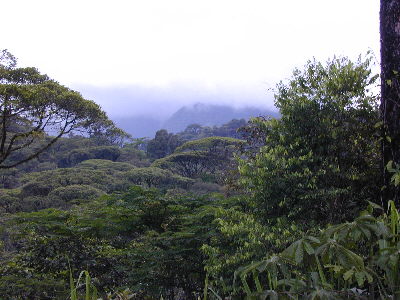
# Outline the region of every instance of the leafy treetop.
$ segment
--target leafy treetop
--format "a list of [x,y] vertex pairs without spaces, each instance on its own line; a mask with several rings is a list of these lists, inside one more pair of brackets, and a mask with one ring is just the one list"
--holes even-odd
[[[6,49],[0,53],[0,169],[15,167],[36,157],[51,146],[62,136],[73,131],[84,131],[93,134],[107,133],[114,139],[118,136],[124,136],[124,133],[115,126],[97,104],[92,101],[84,99],[79,93],[68,88],[51,79],[46,75],[41,74],[37,69],[32,67],[18,68],[16,60]],[[24,151],[29,147],[30,151]]]

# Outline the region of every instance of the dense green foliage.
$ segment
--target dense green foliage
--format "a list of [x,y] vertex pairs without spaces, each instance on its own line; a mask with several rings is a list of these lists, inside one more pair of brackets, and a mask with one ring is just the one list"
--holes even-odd
[[[3,258],[1,288],[5,296],[16,295],[32,298],[37,297],[41,299],[45,294],[52,292],[52,297],[67,292],[66,277],[70,265],[74,273],[84,268],[90,271],[91,275],[97,279],[99,290],[104,292],[119,287],[129,287],[133,290],[157,296],[161,293],[168,295],[174,292],[174,288],[180,288],[189,295],[193,291],[200,292],[205,274],[201,261],[190,257],[201,257],[200,248],[212,236],[213,226],[210,221],[213,216],[214,207],[222,205],[221,197],[169,196],[154,190],[144,190],[139,187],[132,187],[126,193],[103,196],[86,204],[75,207],[67,211],[54,209],[41,210],[35,213],[17,214],[7,220],[8,227],[6,244],[19,252],[11,257]],[[45,278],[47,282],[51,282],[55,290],[51,291],[37,285],[40,278]],[[20,282],[17,292],[14,281]],[[26,273],[20,273],[25,269],[30,271]],[[36,274],[41,274],[37,279]]]
[[400,214],[392,200],[387,213],[383,213],[377,218],[373,216],[374,209],[378,209],[380,213],[384,210],[376,205],[372,204],[357,218],[352,221],[328,227],[317,236],[304,236],[293,243],[281,253],[239,269],[235,274],[236,278],[240,279],[248,298],[255,299],[261,297],[265,299],[290,299],[297,297],[312,299],[396,299],[400,296],[399,283],[399,254],[400,246],[399,242]]
[[242,127],[246,126],[247,122],[243,119],[233,119],[227,123],[220,126],[215,126],[211,127],[207,126],[202,126],[198,124],[192,124],[186,127],[185,130],[177,134],[181,140],[186,141],[194,140],[209,137],[215,136],[222,137],[227,137],[236,138],[240,139],[242,136],[238,129]]
[[131,183],[137,185],[144,185],[148,187],[153,187],[164,188],[165,186],[180,187],[186,188],[192,181],[191,179],[180,176],[175,174],[168,170],[164,170],[156,167],[150,167],[146,168],[136,168],[128,172],[124,173],[119,176],[124,177]]
[[369,69],[370,60],[353,62],[343,58],[330,61],[325,65],[315,61],[308,62],[303,71],[295,70],[289,82],[278,84],[274,101],[281,113],[281,119],[261,120],[253,120],[265,135],[264,144],[256,154],[249,159],[240,160],[241,181],[252,194],[255,201],[266,217],[285,217],[291,220],[308,221],[309,226],[325,223],[336,223],[354,217],[367,200],[374,201],[379,198],[379,142],[377,96],[371,92],[376,79]]
[[[303,70],[295,70],[290,79],[277,85],[275,99],[281,118],[255,118],[248,124],[235,120],[219,128],[204,127],[194,124],[175,135],[161,129],[151,141],[138,140],[123,144],[97,136],[64,138],[30,162],[0,173],[0,235],[0,299],[77,299],[81,296],[122,297],[137,299],[246,299],[397,299],[399,295],[399,213],[392,201],[387,212],[380,205],[379,135],[380,125],[374,86],[376,78],[370,71],[370,58],[353,62],[345,58],[336,58],[324,64],[314,61],[309,61]],[[391,163],[387,168],[395,185],[400,183],[400,170]],[[247,125],[237,132],[239,125]]]
[[201,177],[206,178],[212,176],[216,180],[228,171],[236,167],[235,161],[233,159],[233,154],[242,141],[237,139],[225,137],[208,137],[192,141],[189,141],[180,146],[175,149],[174,153],[153,162],[153,166],[172,170],[173,171],[186,177],[195,178]]
[[181,142],[177,135],[170,133],[169,134],[167,130],[163,129],[156,132],[155,138],[150,141],[147,146],[147,152],[150,157],[155,159],[163,157],[172,153],[181,143]]
[[229,122],[220,126],[215,126],[211,127],[194,124],[188,125],[185,130],[176,134],[170,133],[164,129],[157,131],[155,137],[146,143],[146,151],[149,157],[155,159],[162,158],[171,154],[180,146],[186,142],[191,141],[212,137],[219,137],[236,138],[240,139],[243,135],[237,130],[247,125],[246,124],[247,122],[243,119],[238,120],[234,119]]

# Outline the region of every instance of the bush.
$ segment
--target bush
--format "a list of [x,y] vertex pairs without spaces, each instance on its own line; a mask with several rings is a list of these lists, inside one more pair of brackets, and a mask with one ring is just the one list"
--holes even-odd
[[20,211],[21,211],[22,205],[19,196],[20,190],[16,189],[12,190],[0,190],[0,214],[3,213],[14,213]]
[[55,189],[49,193],[48,197],[51,201],[55,201],[60,200],[66,203],[79,203],[79,200],[89,200],[94,199],[104,194],[104,192],[89,185],[71,185],[64,187],[60,187]]
[[83,161],[91,159],[104,159],[113,161],[117,160],[121,153],[120,149],[115,146],[97,146],[99,147],[94,147],[78,149],[73,150],[69,152],[59,159],[58,166],[63,168],[67,167],[71,167]]
[[120,174],[119,176],[126,179],[131,183],[137,185],[142,185],[146,187],[182,187],[186,187],[193,182],[191,179],[177,175],[168,170],[166,170],[154,167],[147,168],[136,168],[127,172]]
[[114,162],[109,160],[99,159],[89,159],[91,160],[87,160],[80,163],[76,166],[77,168],[86,169],[100,170],[105,172],[108,174],[115,174],[119,172],[124,172],[130,170],[134,168],[134,166],[128,163],[118,162]]

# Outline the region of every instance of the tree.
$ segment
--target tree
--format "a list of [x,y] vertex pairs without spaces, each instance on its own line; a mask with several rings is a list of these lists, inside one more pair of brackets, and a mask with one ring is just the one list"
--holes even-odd
[[168,170],[161,169],[156,167],[149,167],[145,168],[135,168],[129,171],[123,173],[119,176],[127,180],[131,183],[137,185],[143,185],[150,188],[153,187],[158,187],[158,188],[170,186],[171,187],[177,186],[178,187],[186,187],[192,183],[191,179],[177,175]]
[[147,151],[148,155],[152,158],[158,159],[166,156],[174,152],[175,148],[179,146],[181,143],[178,136],[172,133],[168,133],[168,130],[162,129],[156,132],[155,138],[149,141],[147,147]]
[[113,139],[116,132],[121,133],[96,103],[85,99],[77,92],[63,86],[57,82],[42,74],[34,67],[18,68],[15,57],[6,50],[1,50],[0,55],[0,169],[11,168],[37,157],[57,141],[61,136],[74,131],[84,131],[90,133],[113,132]]
[[237,166],[233,160],[233,154],[238,146],[242,144],[243,140],[225,137],[209,137],[187,142],[176,148],[174,153],[153,162],[153,166],[172,170],[183,176],[193,178],[208,174],[206,173],[215,175],[220,172],[230,170]]
[[400,2],[396,0],[381,0],[380,5],[380,22],[381,44],[381,111],[384,131],[383,148],[383,158],[384,182],[386,189],[384,196],[385,202],[393,198],[397,203],[400,199],[400,189],[390,184],[390,179],[391,175],[386,169],[387,163],[392,162],[398,167],[400,163],[400,70]]
[[[24,213],[15,215],[2,221],[2,240],[8,239],[4,244],[0,244],[0,288],[2,298],[11,299],[19,297],[23,299],[67,299],[69,271],[70,269],[76,278],[83,267],[88,269],[99,292],[98,297],[106,299],[104,292],[129,287],[137,295],[136,299],[159,299],[161,294],[164,299],[196,299],[203,289],[205,272],[199,247],[214,236],[214,210],[224,200],[217,195],[211,196],[167,195],[155,189],[146,190],[136,186],[123,193],[108,195],[73,207],[69,210],[48,209],[32,213]],[[69,197],[64,188],[55,191],[55,196]],[[81,189],[75,196],[92,196]],[[0,202],[12,200],[12,194],[6,199],[0,195]],[[17,249],[19,255],[13,255]],[[94,193],[100,192],[92,189]]]
[[66,153],[60,157],[57,163],[59,167],[70,167],[75,165],[83,161],[91,159],[102,159],[107,160],[116,161],[120,155],[120,149],[115,146],[97,146],[99,147],[78,148]]
[[337,58],[324,64],[314,61],[309,61],[304,70],[295,70],[291,79],[286,83],[281,82],[277,87],[274,104],[280,109],[281,119],[263,120],[259,118],[256,133],[263,130],[264,134],[255,134],[254,142],[259,143],[258,137],[265,136],[265,144],[254,155],[254,150],[250,148],[250,154],[244,156],[239,165],[242,183],[253,195],[259,213],[266,219],[287,218],[293,221],[307,220],[309,226],[313,226],[310,221],[318,223],[334,223],[351,218],[364,206],[367,200],[376,201],[380,189],[379,174],[379,151],[376,124],[379,120],[378,116],[377,97],[369,91],[378,77],[371,75],[369,59],[352,62],[345,58]]
[[238,129],[244,127],[247,123],[245,119],[233,119],[227,123],[222,125],[219,127],[214,127],[213,130],[213,135],[218,136],[227,137],[238,138],[242,138],[241,132],[238,131]]

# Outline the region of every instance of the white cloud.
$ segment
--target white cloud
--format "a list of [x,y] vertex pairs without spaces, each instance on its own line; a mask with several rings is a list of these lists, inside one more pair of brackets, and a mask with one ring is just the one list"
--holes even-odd
[[270,85],[288,75],[294,67],[303,65],[306,60],[314,56],[320,59],[331,57],[335,54],[353,57],[371,48],[379,57],[379,0],[339,0],[335,1],[321,0],[288,0],[284,1],[256,0],[133,0],[129,1],[53,0],[14,0],[2,2],[2,34],[0,48],[7,48],[18,57],[23,65],[35,66],[52,77],[67,85],[89,84],[103,86],[118,85],[167,86],[175,84],[199,84],[212,90],[219,86],[248,86],[260,90],[260,86]]

